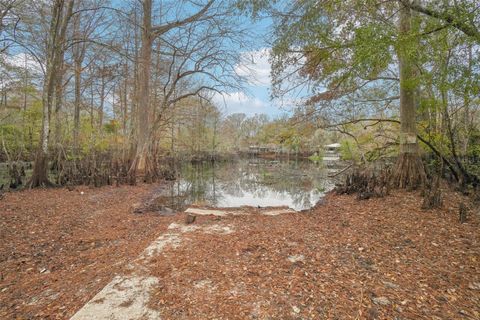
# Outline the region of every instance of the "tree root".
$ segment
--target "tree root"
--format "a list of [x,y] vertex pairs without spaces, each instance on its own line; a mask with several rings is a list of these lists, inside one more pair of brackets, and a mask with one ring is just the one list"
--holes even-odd
[[425,186],[426,178],[426,174],[424,166],[420,156],[416,153],[402,153],[398,158],[393,171],[392,179],[391,179],[393,187],[403,189],[414,190]]
[[55,185],[49,181],[48,176],[48,158],[43,152],[39,151],[37,154],[36,160],[34,166],[32,175],[30,179],[27,183],[28,188],[47,187],[52,187]]
[[390,190],[389,182],[389,178],[391,174],[389,168],[384,168],[375,174],[372,170],[368,169],[361,170],[357,169],[347,176],[344,184],[336,188],[337,194],[352,194],[357,193],[357,199],[362,200],[368,199],[374,197],[383,197],[389,194]]

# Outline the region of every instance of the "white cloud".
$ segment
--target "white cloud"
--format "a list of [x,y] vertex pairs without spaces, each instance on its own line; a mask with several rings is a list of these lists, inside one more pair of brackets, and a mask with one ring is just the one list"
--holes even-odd
[[240,91],[228,93],[218,94],[213,95],[213,101],[220,107],[225,107],[227,114],[238,113],[244,113],[248,115],[265,112],[265,108],[270,104],[260,99],[255,97],[251,97]]
[[253,51],[249,51],[242,53],[241,58],[241,62],[236,65],[235,70],[237,73],[239,75],[247,78],[248,82],[252,85],[269,87],[271,83],[270,75],[271,67],[269,61],[270,52],[270,48],[264,48],[259,50]]

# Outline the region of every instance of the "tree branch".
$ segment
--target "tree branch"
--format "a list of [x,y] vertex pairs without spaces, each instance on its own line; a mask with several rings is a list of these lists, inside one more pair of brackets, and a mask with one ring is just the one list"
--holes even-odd
[[196,21],[202,17],[212,5],[215,1],[216,0],[210,0],[203,8],[196,13],[184,19],[168,23],[164,25],[156,26],[152,27],[152,33],[154,38],[155,38],[173,29],[190,23]]
[[478,42],[480,42],[480,32],[475,25],[471,24],[465,23],[464,19],[459,19],[459,17],[448,12],[444,11],[439,11],[429,7],[428,8],[423,6],[417,1],[404,0],[400,0],[402,4],[417,12],[421,13],[440,20],[445,22],[459,30],[464,33],[464,34],[473,38]]

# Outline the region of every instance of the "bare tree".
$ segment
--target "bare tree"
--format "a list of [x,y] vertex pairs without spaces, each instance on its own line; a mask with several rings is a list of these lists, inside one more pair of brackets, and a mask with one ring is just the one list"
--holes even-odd
[[6,20],[18,20],[18,17],[14,17],[13,19],[8,19],[9,15],[11,15],[17,5],[18,7],[22,1],[16,0],[6,0],[1,2],[0,11],[0,35],[1,35],[7,23]]
[[47,173],[48,165],[48,155],[50,128],[50,117],[53,103],[55,86],[59,80],[58,73],[63,62],[67,27],[69,23],[73,13],[74,0],[55,0],[52,5],[51,10],[51,17],[46,48],[46,60],[45,77],[43,85],[42,104],[43,102],[43,113],[40,143],[35,160],[33,173],[28,185],[31,187],[45,186],[50,184]]
[[[141,44],[139,59],[138,82],[137,92],[138,110],[138,122],[136,148],[135,156],[132,162],[129,173],[133,180],[137,174],[144,175],[148,181],[154,174],[151,159],[151,139],[152,130],[150,118],[151,111],[150,98],[151,67],[152,59],[152,46],[154,41],[172,30],[200,21],[213,18],[209,14],[209,10],[215,2],[215,0],[210,0],[194,14],[184,18],[158,25],[153,25],[152,20],[152,0],[142,0],[142,7],[143,14]],[[172,91],[166,101],[168,101],[174,90]]]

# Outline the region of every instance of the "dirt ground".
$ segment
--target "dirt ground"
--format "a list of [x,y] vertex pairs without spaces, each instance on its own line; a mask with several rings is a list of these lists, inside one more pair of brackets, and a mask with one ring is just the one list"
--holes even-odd
[[[357,201],[354,196],[329,195],[323,204],[309,212],[265,216],[252,209],[243,209],[250,215],[199,216],[193,225],[199,228],[220,225],[233,232],[219,234],[193,231],[182,234],[181,245],[165,247],[160,257],[149,260],[145,267],[148,273],[161,280],[149,293],[148,305],[165,319],[480,319],[480,221],[474,213],[465,225],[458,222],[459,195],[448,194],[442,210],[420,211],[421,198],[416,193],[398,192],[386,198]],[[156,238],[164,234],[171,223],[183,224],[184,214],[164,218],[155,213],[133,214],[131,204],[148,198],[153,186],[93,189],[83,188],[70,192],[64,189],[27,191],[8,194],[0,203],[0,319],[67,319],[78,310],[119,273],[129,273],[125,269],[127,263],[136,257]]]

